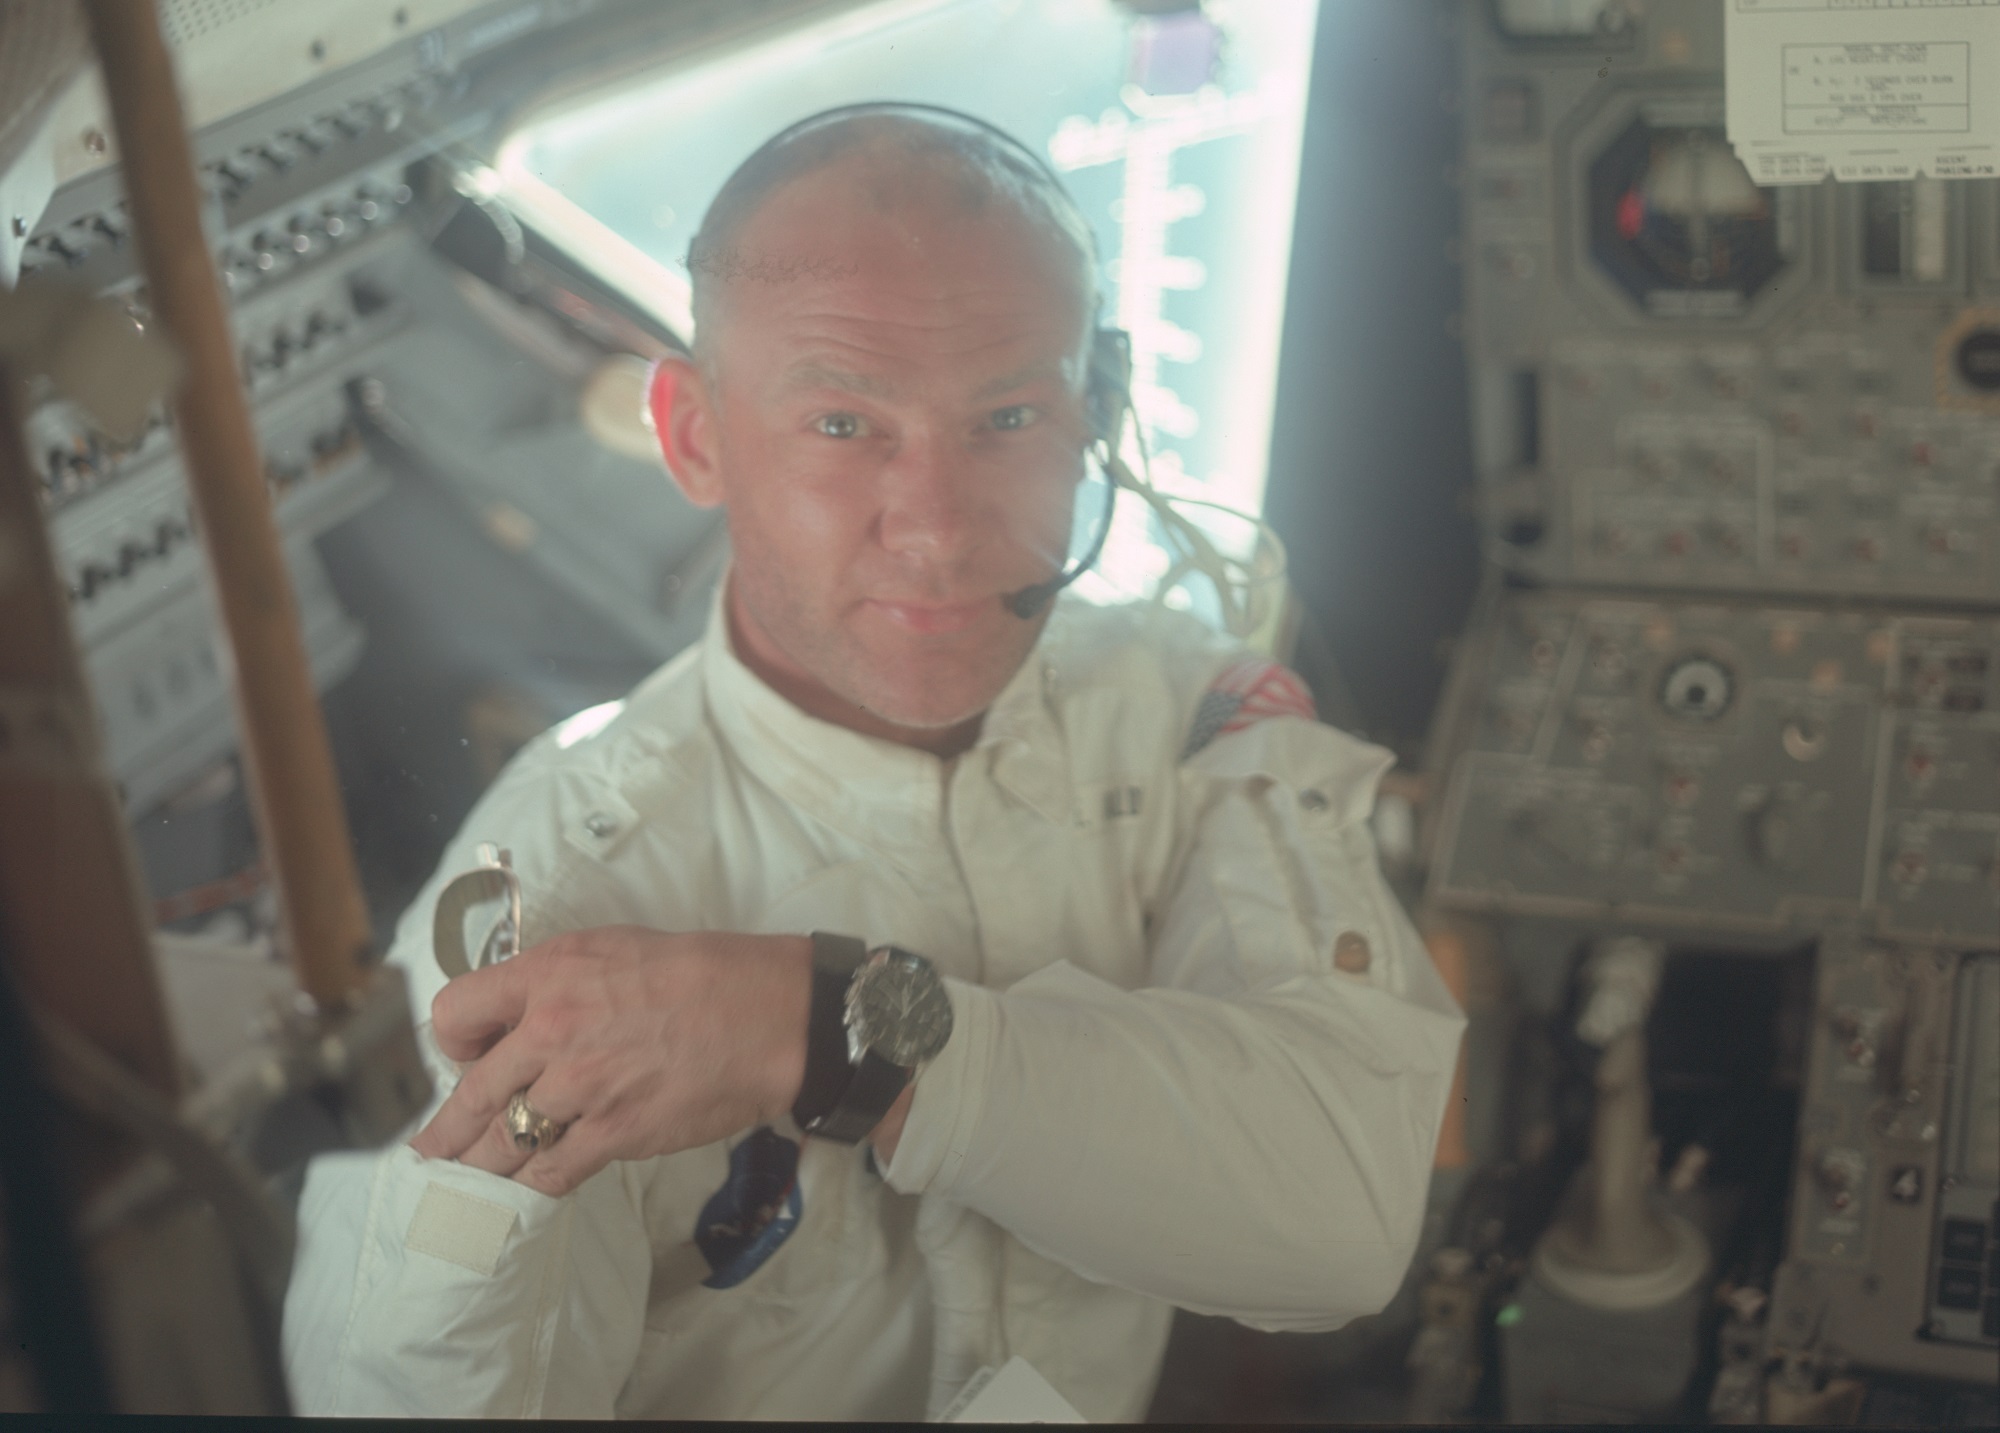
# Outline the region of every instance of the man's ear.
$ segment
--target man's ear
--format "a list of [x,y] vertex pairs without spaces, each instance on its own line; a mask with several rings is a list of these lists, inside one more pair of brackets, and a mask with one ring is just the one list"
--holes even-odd
[[684,496],[696,507],[711,508],[721,505],[724,498],[712,396],[704,374],[692,359],[675,353],[656,362],[647,393],[648,407],[667,467]]

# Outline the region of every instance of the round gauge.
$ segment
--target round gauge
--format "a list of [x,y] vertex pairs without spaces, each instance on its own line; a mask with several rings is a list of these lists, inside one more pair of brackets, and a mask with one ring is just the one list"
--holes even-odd
[[1987,393],[2000,392],[2000,327],[1984,326],[1973,329],[1958,345],[1955,357],[1956,370],[1967,385]]
[[1588,177],[1591,250],[1598,265],[1635,299],[1653,309],[1685,316],[1690,293],[1708,298],[1697,310],[1702,314],[1736,312],[1783,268],[1787,259],[1780,250],[1775,195],[1756,185],[1717,126],[1658,127],[1637,118],[1591,163]]
[[1718,718],[1728,709],[1733,696],[1733,679],[1728,669],[1719,662],[1706,656],[1690,656],[1676,663],[1667,670],[1660,688],[1660,702],[1667,712],[1682,719],[1708,721]]

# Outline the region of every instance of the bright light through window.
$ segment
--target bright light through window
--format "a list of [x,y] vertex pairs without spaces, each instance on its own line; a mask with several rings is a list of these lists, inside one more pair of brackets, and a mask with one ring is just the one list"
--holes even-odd
[[[685,322],[686,247],[713,193],[749,150],[786,124],[831,106],[887,98],[949,105],[994,122],[1049,158],[1092,222],[1105,266],[1106,317],[1132,336],[1135,406],[1160,489],[1261,513],[1309,65],[1318,0],[1209,0],[1200,11],[1146,18],[1108,0],[884,0],[714,62],[648,76],[617,91],[529,122],[502,150],[499,183],[557,237],[670,320]],[[1077,587],[1096,601],[1151,595],[1168,566],[1147,508],[1123,496],[1100,567]]]

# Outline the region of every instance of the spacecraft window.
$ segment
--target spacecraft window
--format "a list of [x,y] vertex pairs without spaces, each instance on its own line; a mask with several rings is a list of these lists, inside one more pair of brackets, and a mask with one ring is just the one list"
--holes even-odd
[[[1102,261],[1103,318],[1132,335],[1135,406],[1157,486],[1257,513],[1262,509],[1303,121],[1319,0],[1211,3],[1202,11],[1150,17],[1110,0],[877,0],[713,58],[667,65],[527,115],[498,153],[495,181],[515,202],[570,211],[566,243],[596,247],[595,268],[687,290],[686,247],[714,192],[741,157],[782,126],[830,106],[879,99],[916,100],[963,109],[1003,127],[1052,163],[1091,220]],[[1101,563],[1076,589],[1096,601],[1153,595],[1169,565],[1145,505],[1124,496]],[[1078,494],[1078,547],[1095,531],[1103,497],[1093,481]],[[1249,524],[1216,518],[1211,534],[1220,547],[1248,546]],[[1197,582],[1166,600],[1200,610],[1213,596]]]

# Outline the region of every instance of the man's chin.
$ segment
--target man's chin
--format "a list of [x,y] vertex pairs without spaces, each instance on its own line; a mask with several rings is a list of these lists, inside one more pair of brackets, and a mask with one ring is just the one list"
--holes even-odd
[[878,693],[877,698],[863,704],[873,717],[896,726],[918,733],[944,733],[960,727],[980,717],[990,706],[999,689],[995,688],[991,695],[948,702],[918,698],[900,700],[892,696],[885,701]]
[[1025,658],[1025,652],[1002,668],[986,662],[982,671],[951,670],[952,664],[937,661],[898,663],[893,673],[879,672],[861,703],[876,718],[916,732],[941,732],[956,728],[981,716],[1007,686]]

